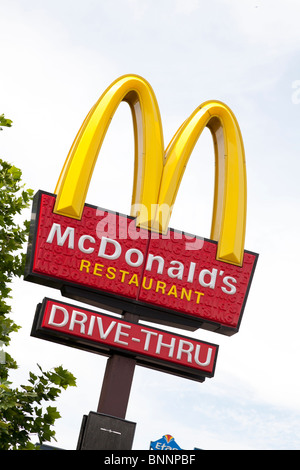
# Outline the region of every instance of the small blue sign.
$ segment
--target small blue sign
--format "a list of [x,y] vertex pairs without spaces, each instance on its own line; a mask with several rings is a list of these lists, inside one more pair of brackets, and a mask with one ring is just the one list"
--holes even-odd
[[168,434],[166,434],[160,439],[156,441],[151,441],[150,444],[150,449],[153,450],[181,450],[181,449],[175,441],[174,437]]

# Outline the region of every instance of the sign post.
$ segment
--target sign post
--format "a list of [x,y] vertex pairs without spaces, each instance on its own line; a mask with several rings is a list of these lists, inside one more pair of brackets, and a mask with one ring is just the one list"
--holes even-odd
[[[97,412],[125,419],[134,373],[136,363],[136,359],[117,354],[113,354],[108,358],[107,363],[97,410]],[[125,312],[124,319],[133,322],[138,322],[138,317],[134,315]]]

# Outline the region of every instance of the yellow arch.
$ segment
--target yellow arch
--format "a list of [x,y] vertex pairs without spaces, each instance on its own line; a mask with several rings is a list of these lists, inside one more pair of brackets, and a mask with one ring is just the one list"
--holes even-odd
[[[178,130],[164,153],[163,135],[159,109],[153,90],[143,78],[135,75],[126,75],[113,82],[90,111],[83,123],[74,141],[60,175],[55,191],[57,197],[54,212],[80,220],[93,170],[103,141],[112,118],[121,101],[127,101],[132,111],[135,141],[135,157],[132,207],[145,207],[145,211],[140,212],[139,225],[163,233],[167,231],[172,208],[175,201],[182,177],[192,151],[199,137],[206,126],[210,129],[214,142],[216,166],[215,175],[215,189],[211,233],[211,239],[218,241],[218,259],[241,266],[243,259],[246,220],[246,172],[243,142],[237,121],[233,113],[225,104],[215,101],[206,102],[196,109]],[[160,220],[159,211],[151,218],[151,208],[152,204],[165,205],[169,208],[167,216]],[[133,208],[132,215],[137,216]]]
[[[110,123],[117,108],[122,101],[126,101],[130,106],[132,112],[135,143],[135,157],[132,205],[139,204],[146,206],[146,213],[151,214],[151,203],[157,200],[163,164],[163,155],[164,147],[161,120],[159,109],[154,93],[151,87],[143,78],[133,75],[121,77],[112,83],[92,108],[85,119],[72,145],[64,165],[55,189],[57,196],[54,212],[77,219],[81,218],[86,196],[98,154]],[[148,223],[141,218],[141,222]]]
[[169,217],[165,217],[160,220],[158,213],[153,223],[153,229],[160,232],[164,232],[168,229],[169,220],[183,174],[192,151],[199,137],[206,126],[210,129],[214,141],[215,157],[215,185],[213,214],[210,238],[219,242],[217,258],[241,266],[243,258],[246,223],[247,190],[246,177],[246,169],[243,142],[240,130],[236,119],[233,113],[225,104],[215,101],[209,101],[202,104],[183,124],[176,133],[165,152],[165,159],[158,202],[158,206],[164,204],[170,208]]

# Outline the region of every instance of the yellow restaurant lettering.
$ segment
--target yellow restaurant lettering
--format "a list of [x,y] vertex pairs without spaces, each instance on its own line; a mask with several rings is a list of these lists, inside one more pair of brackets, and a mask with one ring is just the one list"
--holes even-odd
[[[187,289],[183,287],[179,287],[174,284],[168,286],[165,282],[153,279],[152,277],[143,276],[141,288],[148,290],[152,290],[156,292],[177,298],[181,300],[194,301],[199,305],[201,297],[205,294],[191,289]],[[139,280],[137,274],[133,274],[127,271],[110,266],[107,267],[102,264],[94,263],[94,264],[87,260],[81,259],[80,271],[101,277],[104,276],[108,279],[113,280],[117,278],[122,283],[132,284],[139,287]]]

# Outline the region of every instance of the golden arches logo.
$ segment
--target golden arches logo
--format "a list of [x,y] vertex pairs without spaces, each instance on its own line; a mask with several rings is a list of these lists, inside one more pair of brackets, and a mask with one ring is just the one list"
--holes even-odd
[[[134,75],[125,75],[114,81],[105,91],[87,115],[72,145],[59,178],[55,191],[57,195],[54,212],[71,218],[80,219],[96,161],[109,125],[118,106],[123,100],[128,103],[132,111],[135,145],[135,158],[131,216],[137,217],[136,208],[143,206],[146,210],[139,215],[139,225],[162,233],[167,231],[172,208],[187,164],[192,151],[204,128],[209,127],[213,138],[215,153],[215,183],[213,212],[210,238],[218,242],[217,259],[237,265],[242,265],[244,249],[246,218],[246,171],[243,142],[238,123],[232,111],[223,103],[216,101],[207,101],[197,108],[178,130],[165,151],[160,113],[155,95],[149,83],[141,77]],[[159,207],[166,205],[169,209],[168,216],[160,220],[159,211],[151,214],[151,207],[154,203]]]

